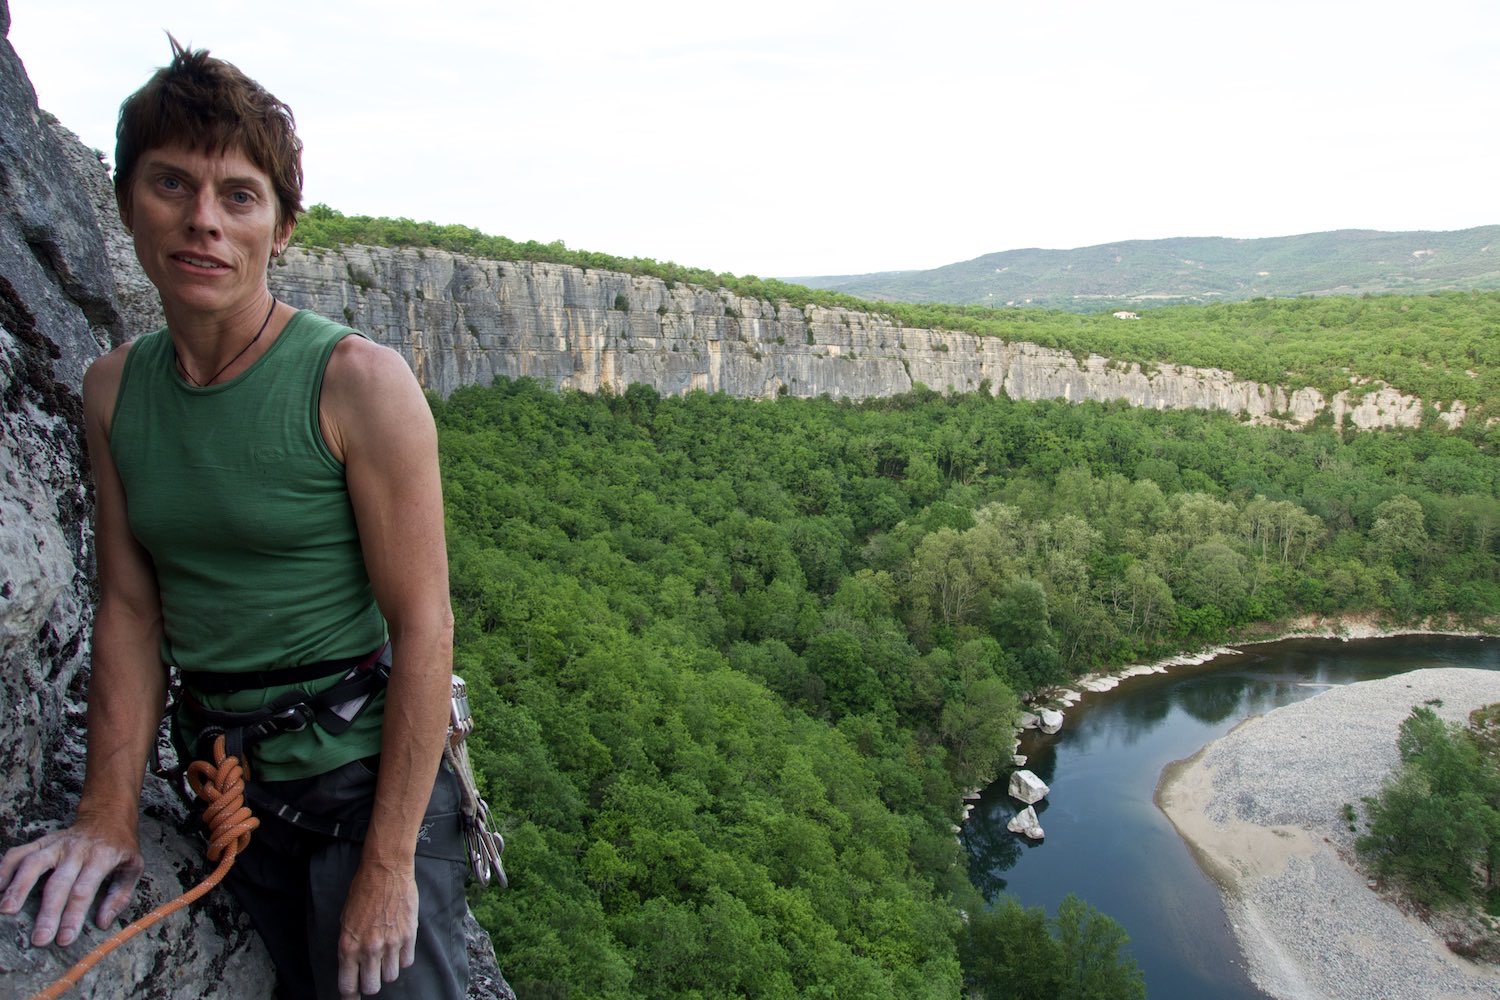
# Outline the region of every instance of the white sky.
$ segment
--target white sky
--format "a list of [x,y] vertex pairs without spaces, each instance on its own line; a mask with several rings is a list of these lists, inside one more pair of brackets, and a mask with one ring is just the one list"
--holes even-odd
[[1500,141],[1500,5],[1491,0],[1034,0],[750,3],[565,0],[316,0],[173,4],[141,0],[11,0],[11,38],[47,111],[111,157],[117,104],[169,56],[163,30],[233,62],[293,107],[306,148],[307,199],[351,213],[462,223],[496,234],[744,274],[791,276],[934,267],[1000,250],[1183,236],[1263,237],[1345,228],[1450,230],[1495,223]]

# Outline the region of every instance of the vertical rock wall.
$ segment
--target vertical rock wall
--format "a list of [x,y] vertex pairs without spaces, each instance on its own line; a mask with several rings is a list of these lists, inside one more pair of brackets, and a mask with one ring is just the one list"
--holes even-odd
[[[92,550],[80,396],[83,372],[91,360],[124,338],[128,327],[116,299],[115,279],[89,197],[70,168],[79,154],[49,117],[40,112],[22,66],[7,40],[0,43],[0,718],[0,843],[7,847],[70,819],[82,779],[82,718],[91,614]],[[272,986],[263,950],[220,900],[164,923],[103,962],[73,993],[79,997],[268,997]],[[140,887],[137,912],[181,891],[178,873],[198,870],[197,847],[179,833],[180,807],[152,783],[140,835],[149,870]],[[94,931],[69,948],[32,949],[24,943],[33,908],[18,918],[0,918],[0,975],[5,995],[28,996],[54,979],[104,935]],[[0,30],[9,33],[8,4],[0,0]]]
[[[461,385],[490,383],[497,377],[532,377],[558,388],[591,392],[644,383],[667,395],[702,390],[752,398],[790,396],[859,399],[905,393],[919,383],[938,391],[974,392],[984,385],[1015,400],[1120,401],[1146,408],[1223,410],[1262,423],[1304,426],[1324,410],[1360,429],[1420,425],[1424,401],[1381,386],[1328,397],[1311,387],[1295,390],[1238,379],[1230,371],[1169,365],[1150,368],[993,337],[899,326],[883,315],[814,306],[804,308],[646,277],[555,264],[477,259],[435,250],[349,246],[335,249],[291,249],[271,270],[271,286],[284,300],[347,322],[404,354],[426,387],[444,397]],[[1439,410],[1450,426],[1463,422],[1462,402]]]
[[[1337,424],[1363,429],[1420,426],[1425,401],[1384,386],[1365,386],[1333,394],[1246,381],[1228,371],[1179,365],[1140,366],[1001,338],[900,326],[879,314],[751,299],[725,291],[602,270],[535,262],[486,260],[435,250],[347,246],[334,249],[289,249],[269,272],[272,291],[289,303],[348,323],[404,355],[425,388],[445,397],[464,384],[488,385],[498,377],[531,377],[559,389],[622,391],[631,384],[647,384],[666,396],[699,390],[767,400],[780,395],[858,399],[908,393],[919,383],[938,391],[992,391],[1016,400],[1119,401],[1143,408],[1222,410],[1256,422],[1300,428],[1327,410]],[[154,328],[162,322],[161,312],[118,219],[107,177],[98,162],[74,141],[75,157],[87,181],[118,281],[118,299],[132,333]],[[1467,417],[1463,401],[1437,402],[1438,418],[1452,427]]]
[[[0,47],[0,223],[0,521],[0,713],[0,760],[6,792],[0,804],[3,829],[15,829],[18,805],[44,788],[50,775],[45,758],[63,745],[67,690],[83,665],[90,616],[88,596],[91,562],[86,478],[84,474],[80,390],[86,364],[122,333],[113,298],[113,277],[89,223],[93,215],[57,165],[59,154],[9,42]],[[8,29],[8,8],[0,1],[0,13]]]
[[[82,375],[90,361],[134,332],[160,323],[159,304],[138,269],[116,215],[102,163],[36,106],[36,97],[8,40],[9,2],[0,0],[0,850],[70,821],[82,783],[83,714],[92,595],[91,506],[81,414]],[[80,998],[150,997],[177,1000],[269,1000],[275,980],[263,947],[222,890],[153,927],[102,961],[68,996]],[[161,783],[148,777],[140,832],[146,867],[129,919],[180,893],[207,872],[198,842],[186,833],[183,808]],[[28,997],[55,980],[106,934],[91,928],[71,947],[34,949],[27,944],[37,896],[19,917],[0,917],[0,997]],[[487,937],[470,920],[469,947],[475,974],[471,998],[514,998],[498,969]]]

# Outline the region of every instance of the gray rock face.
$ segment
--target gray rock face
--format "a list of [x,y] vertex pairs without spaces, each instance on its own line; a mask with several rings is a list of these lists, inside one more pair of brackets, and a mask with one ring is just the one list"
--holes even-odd
[[[35,96],[12,46],[0,37],[0,721],[0,850],[70,821],[83,774],[83,698],[86,685],[93,556],[80,398],[83,372],[95,357],[133,332],[160,324],[160,310],[118,222],[102,163],[37,107]],[[165,920],[101,961],[68,996],[83,998],[160,997],[175,1000],[255,1000],[272,997],[274,977],[264,950],[225,893],[219,891]],[[148,778],[139,835],[147,866],[128,920],[179,894],[208,871],[197,842],[187,834],[183,808],[161,783]],[[91,928],[70,948],[32,949],[27,942],[38,901],[34,893],[28,911],[0,919],[0,993],[28,997],[59,977],[107,933]],[[470,920],[468,937],[474,974],[473,998],[515,1000],[497,969],[488,937]],[[8,1],[0,0],[0,35],[9,30]]]
[[158,294],[136,259],[133,239],[124,227],[120,219],[110,173],[103,160],[103,152],[86,148],[80,139],[60,122],[49,120],[48,125],[59,149],[82,182],[81,190],[93,213],[93,217],[103,240],[103,249],[114,277],[115,298],[125,335],[129,337],[160,327],[165,322]]
[[[0,833],[6,847],[70,819],[82,777],[82,700],[91,617],[91,501],[85,477],[80,392],[86,364],[125,335],[126,325],[115,300],[114,279],[92,208],[69,168],[70,152],[50,120],[36,109],[34,94],[8,41],[0,44],[0,373],[0,715]],[[142,989],[164,997],[270,996],[268,965],[254,937],[228,917],[222,901],[214,901],[164,923],[105,961],[74,993],[81,997],[120,997]],[[133,916],[181,891],[177,871],[194,871],[196,848],[177,831],[182,810],[152,787],[140,832],[148,869]],[[51,982],[102,935],[94,931],[70,948],[33,949],[25,944],[31,913],[0,920],[0,970],[8,994],[27,996]],[[220,982],[242,982],[241,989],[220,991]]]
[[[1017,400],[1124,401],[1140,407],[1225,410],[1259,422],[1301,426],[1329,408],[1336,419],[1362,429],[1419,425],[1423,401],[1379,385],[1341,392],[1330,400],[1314,389],[1295,390],[1240,380],[1227,371],[1173,365],[1150,371],[1093,354],[1080,361],[1068,352],[993,337],[902,327],[879,315],[813,306],[803,308],[644,277],[544,263],[488,261],[439,251],[351,246],[329,250],[292,248],[271,268],[272,289],[286,301],[345,321],[404,354],[426,387],[444,397],[463,384],[489,384],[496,376],[535,378],[560,389],[622,391],[631,384],[646,384],[669,396],[697,389],[755,399],[783,395],[856,399],[905,393],[919,383],[939,391],[1002,391]],[[1452,426],[1463,421],[1462,403],[1439,414]]]
[[0,714],[0,772],[6,794],[0,797],[0,830],[16,829],[17,805],[44,790],[50,777],[43,760],[60,747],[66,726],[67,691],[82,666],[90,619],[88,591],[91,568],[89,498],[82,468],[81,380],[84,369],[122,330],[113,302],[113,279],[88,207],[66,169],[57,169],[61,156],[9,42],[0,42],[0,253],[0,515]]

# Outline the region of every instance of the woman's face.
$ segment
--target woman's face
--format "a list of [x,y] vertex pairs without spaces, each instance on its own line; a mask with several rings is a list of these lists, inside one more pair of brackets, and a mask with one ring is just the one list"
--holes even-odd
[[239,311],[264,308],[267,268],[273,248],[283,248],[292,228],[280,222],[278,203],[269,177],[241,151],[211,152],[171,146],[149,150],[141,156],[134,173],[125,221],[134,234],[136,252],[144,271],[160,293],[168,321],[226,318]]

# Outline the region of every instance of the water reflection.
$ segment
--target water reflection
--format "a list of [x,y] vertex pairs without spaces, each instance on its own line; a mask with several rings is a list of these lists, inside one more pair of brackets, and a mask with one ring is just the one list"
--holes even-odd
[[1174,702],[1194,718],[1203,723],[1216,724],[1244,711],[1247,700],[1247,693],[1254,683],[1251,678],[1241,676],[1225,677],[1221,683],[1185,683],[1173,690]]
[[992,901],[1008,888],[1004,875],[1020,858],[1022,852],[1031,842],[1008,831],[1006,826],[1015,812],[1002,800],[990,802],[974,810],[965,826],[964,842],[971,858],[970,873],[972,882],[988,900]]
[[1050,786],[1056,770],[1057,754],[1055,742],[1049,740],[1037,744],[1036,735],[1032,734],[1031,738],[1023,737],[1022,751],[1027,757],[1025,768],[1038,776],[1042,781]]
[[1164,677],[1152,676],[1143,685],[1155,690],[1166,692],[1168,696],[1148,698],[1134,697],[1123,699],[1119,713],[1119,720],[1123,727],[1122,736],[1126,746],[1132,745],[1163,721],[1168,715],[1172,707],[1169,682]]
[[1027,766],[1052,788],[1049,797],[1036,807],[1047,837],[1038,845],[1006,830],[1006,824],[1022,806],[1009,798],[1003,780],[984,791],[963,832],[971,880],[989,899],[1006,890],[1027,905],[1054,908],[1068,892],[1076,893],[1124,925],[1132,940],[1131,950],[1145,971],[1151,1000],[1264,1000],[1238,967],[1238,952],[1216,889],[1198,870],[1187,850],[1151,799],[1159,774],[1167,763],[1190,756],[1244,719],[1314,695],[1328,687],[1433,666],[1500,668],[1500,643],[1437,636],[1343,643],[1323,640],[1298,640],[1258,647],[1202,666],[1131,679],[1112,692],[1091,695],[1068,713],[1064,730],[1055,736],[1025,733],[1020,751],[1029,757]]

